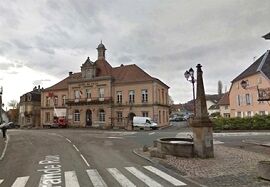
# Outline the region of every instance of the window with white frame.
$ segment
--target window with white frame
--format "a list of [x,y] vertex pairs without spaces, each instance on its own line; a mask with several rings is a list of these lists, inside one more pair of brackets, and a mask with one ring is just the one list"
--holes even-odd
[[237,97],[237,101],[239,107],[241,104],[241,96],[239,95]]
[[50,106],[50,97],[46,97],[46,105],[47,107]]
[[104,98],[104,92],[105,92],[104,88],[99,88],[99,98]]
[[74,113],[74,122],[79,122],[80,120],[80,111],[79,110],[75,110]]
[[54,106],[58,106],[58,96],[54,96]]
[[105,122],[105,111],[103,109],[99,111],[99,121],[101,122]]
[[45,115],[45,122],[50,122],[50,112],[46,112]]
[[122,122],[123,116],[122,112],[120,111],[118,112],[117,113],[117,122]]
[[148,111],[142,111],[142,116],[144,117],[148,117]]
[[259,111],[259,115],[265,115],[265,111]]
[[89,88],[87,89],[86,90],[86,98],[89,99],[91,98],[91,89]]
[[135,101],[135,91],[134,90],[130,90],[129,93],[129,103],[134,103]]
[[252,113],[251,115],[251,111],[248,111],[247,113],[247,117],[251,117]]
[[148,90],[147,89],[143,89],[142,92],[142,100],[143,104],[144,102],[148,102]]
[[122,103],[122,91],[117,91],[116,96],[117,94],[117,103]]
[[75,99],[79,99],[80,97],[80,91],[79,90],[75,90],[74,93],[74,97]]
[[62,98],[62,106],[65,106],[66,104],[66,95],[63,95]]
[[250,94],[246,94],[245,96],[246,100],[246,104],[249,105],[251,105],[251,98]]
[[241,117],[241,112],[237,112],[237,117]]

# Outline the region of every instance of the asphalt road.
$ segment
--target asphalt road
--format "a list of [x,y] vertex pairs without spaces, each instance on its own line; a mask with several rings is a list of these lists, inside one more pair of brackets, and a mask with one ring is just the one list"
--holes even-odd
[[179,186],[185,184],[185,186],[197,186],[179,175],[159,165],[156,165],[134,154],[132,151],[135,148],[141,147],[141,143],[134,137],[140,137],[140,139],[146,139],[151,136],[149,133],[154,132],[154,133],[163,131],[135,132],[126,132],[104,131],[85,129],[49,129],[47,130],[10,130],[8,133],[9,137],[9,141],[6,153],[4,158],[0,163],[0,186],[9,187],[21,187],[26,186],[30,187],[37,186],[41,187],[52,186],[70,186],[75,187],[80,186],[84,187],[89,186],[167,186]]

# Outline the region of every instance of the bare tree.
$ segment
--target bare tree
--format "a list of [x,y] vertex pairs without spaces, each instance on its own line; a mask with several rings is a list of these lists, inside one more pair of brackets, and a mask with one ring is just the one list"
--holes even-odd
[[168,99],[169,105],[173,105],[174,103],[174,102],[171,96],[169,96],[169,101]]
[[223,86],[221,81],[219,79],[218,84],[218,95],[221,95],[222,93]]
[[18,102],[15,100],[11,100],[8,104],[8,106],[12,108],[13,109],[14,109],[18,108]]

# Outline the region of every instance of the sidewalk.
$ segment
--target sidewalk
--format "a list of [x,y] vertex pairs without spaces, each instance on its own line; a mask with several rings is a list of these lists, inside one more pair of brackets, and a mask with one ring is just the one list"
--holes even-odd
[[167,167],[173,168],[178,173],[183,176],[189,179],[196,181],[201,184],[211,187],[221,186],[244,187],[253,187],[270,186],[270,181],[268,181],[258,178],[257,169],[257,163],[262,160],[270,160],[270,156],[239,149],[234,148],[226,147],[222,145],[215,145],[214,150],[215,158],[208,159],[192,158],[184,158],[167,155],[165,159],[155,158],[150,156],[149,152],[144,152],[140,149],[136,150],[139,155],[154,162],[157,162]]

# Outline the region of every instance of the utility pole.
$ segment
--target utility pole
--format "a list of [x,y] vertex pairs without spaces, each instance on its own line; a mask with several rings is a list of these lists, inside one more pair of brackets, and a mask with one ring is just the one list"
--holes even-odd
[[1,125],[3,121],[2,116],[2,99],[3,87],[0,87],[0,123]]

